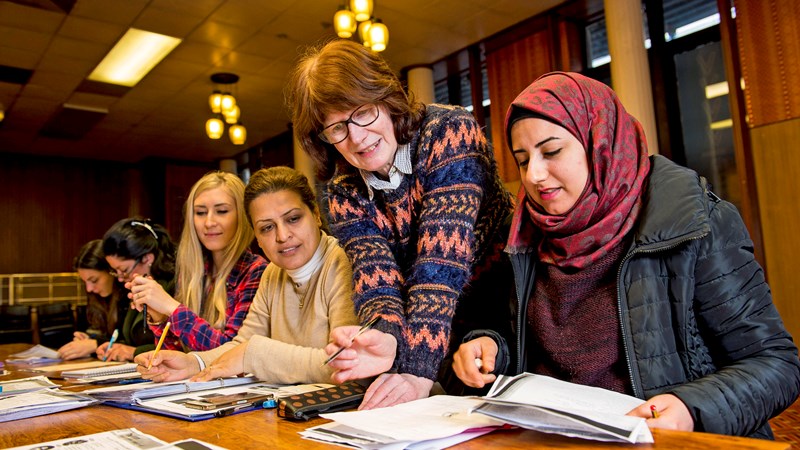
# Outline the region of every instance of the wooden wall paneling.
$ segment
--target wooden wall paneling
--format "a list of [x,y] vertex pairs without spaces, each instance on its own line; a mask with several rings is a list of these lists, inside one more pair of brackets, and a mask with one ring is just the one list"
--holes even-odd
[[189,165],[167,164],[165,171],[165,187],[164,191],[165,217],[165,226],[176,243],[179,241],[184,220],[184,205],[192,187],[203,175],[214,169],[208,166],[197,166]]
[[796,261],[800,251],[800,236],[797,232],[797,225],[800,221],[800,209],[797,204],[800,193],[800,152],[796,151],[800,136],[800,118],[752,129],[751,136],[764,246],[770,285],[774,301],[787,327],[797,341],[800,337],[800,303],[796,294],[800,291],[800,277],[797,276]]
[[127,215],[130,194],[126,183],[127,169],[124,165],[83,160],[74,160],[5,154],[0,156],[0,187],[4,194],[0,198],[0,273],[30,273],[71,271],[72,261],[80,246],[92,239],[100,238],[109,226],[119,219]]
[[797,23],[800,16],[800,0],[736,0],[735,5],[737,13],[736,22],[742,72],[745,83],[745,98],[750,127],[754,127],[779,121],[800,117],[800,28]]
[[509,151],[504,129],[504,123],[508,107],[521,91],[541,75],[552,70],[552,43],[548,29],[543,29],[502,47],[496,48],[490,51],[491,46],[487,43],[486,58],[489,89],[492,131],[491,138],[499,171],[504,182],[511,182],[519,179],[519,173],[515,162]]
[[728,97],[731,115],[737,173],[741,193],[742,207],[741,214],[754,242],[756,258],[769,274],[764,252],[758,200],[749,127],[747,125],[744,93],[738,80],[742,78],[736,27],[733,17],[730,13],[732,6],[732,0],[717,0],[718,10],[723,12],[720,16],[720,41],[724,59],[729,91]]

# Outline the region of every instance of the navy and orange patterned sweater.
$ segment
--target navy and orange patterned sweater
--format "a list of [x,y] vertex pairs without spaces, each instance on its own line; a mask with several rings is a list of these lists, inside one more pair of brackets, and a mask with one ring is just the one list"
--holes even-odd
[[384,319],[376,328],[394,335],[398,342],[395,371],[435,380],[440,365],[448,350],[456,307],[466,287],[476,282],[476,276],[500,257],[505,238],[501,230],[506,218],[513,209],[513,199],[502,185],[492,151],[474,117],[464,108],[429,104],[420,131],[411,139],[410,146],[413,174],[405,176],[399,187],[391,191],[374,190],[374,199],[370,200],[364,181],[355,168],[342,164],[327,185],[325,194],[332,234],[339,239],[353,264],[354,280],[354,301],[357,313],[362,323],[378,314]]

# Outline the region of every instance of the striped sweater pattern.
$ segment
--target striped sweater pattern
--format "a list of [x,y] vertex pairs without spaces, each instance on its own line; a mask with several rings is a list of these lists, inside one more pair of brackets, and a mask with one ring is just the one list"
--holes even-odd
[[384,319],[376,328],[394,335],[399,343],[394,370],[434,380],[440,365],[448,350],[452,323],[458,300],[478,266],[484,265],[494,251],[494,238],[513,206],[513,200],[500,181],[493,154],[480,128],[470,113],[459,107],[428,105],[421,129],[410,141],[413,174],[405,176],[398,189],[387,191],[376,190],[371,201],[363,180],[353,167],[341,167],[327,185],[325,195],[332,232],[340,241],[353,264],[354,278],[354,301],[357,313],[362,323],[378,314]]

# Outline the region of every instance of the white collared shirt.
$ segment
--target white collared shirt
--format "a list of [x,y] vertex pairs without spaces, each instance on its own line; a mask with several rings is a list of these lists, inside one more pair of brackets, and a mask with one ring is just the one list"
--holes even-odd
[[372,200],[374,196],[373,189],[379,189],[385,191],[394,190],[398,188],[402,181],[405,175],[409,175],[413,173],[409,143],[398,147],[393,165],[389,168],[389,180],[387,181],[380,178],[374,172],[361,169],[359,171],[367,187],[369,195],[369,199]]

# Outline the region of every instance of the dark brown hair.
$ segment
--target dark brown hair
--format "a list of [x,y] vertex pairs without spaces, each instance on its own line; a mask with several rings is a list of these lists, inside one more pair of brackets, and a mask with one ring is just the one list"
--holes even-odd
[[[114,278],[112,292],[109,298],[105,299],[94,293],[87,292],[87,321],[91,329],[99,330],[106,340],[117,326],[118,305],[123,294],[123,290],[119,283]],[[73,270],[86,269],[107,273],[112,269],[104,257],[102,239],[97,239],[88,242],[81,247],[73,262]]]
[[337,160],[341,158],[335,147],[320,140],[317,134],[322,131],[326,115],[335,112],[348,111],[367,103],[373,103],[384,107],[390,114],[398,144],[403,145],[409,142],[414,133],[419,127],[425,112],[424,105],[414,100],[413,95],[404,90],[398,78],[383,58],[362,45],[350,40],[338,39],[309,50],[300,60],[293,71],[286,92],[286,100],[291,113],[295,137],[303,148],[316,163],[318,175],[321,180],[328,180],[333,174]]
[[275,166],[277,167],[263,168],[258,170],[251,176],[245,189],[244,198],[244,204],[248,219],[252,227],[253,221],[250,212],[250,207],[253,201],[258,197],[264,194],[273,193],[286,190],[291,191],[299,195],[304,204],[309,208],[312,213],[318,213],[318,208],[315,195],[306,176],[300,172],[292,168],[284,166]]

